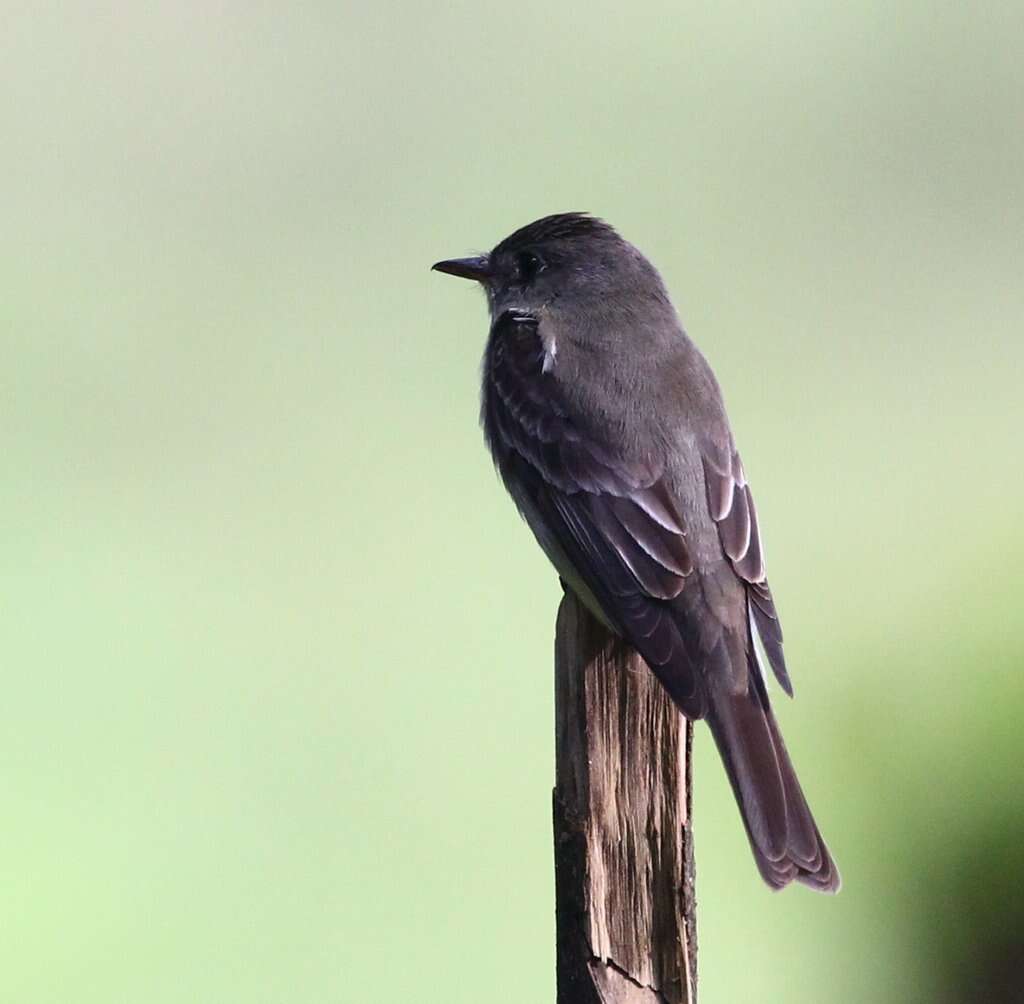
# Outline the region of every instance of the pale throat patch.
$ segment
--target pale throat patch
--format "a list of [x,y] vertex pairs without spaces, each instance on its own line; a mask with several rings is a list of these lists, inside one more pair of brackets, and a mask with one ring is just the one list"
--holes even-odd
[[548,373],[553,369],[557,355],[557,341],[552,337],[546,338],[542,337],[544,348],[544,357],[542,365],[542,373]]
[[[542,365],[542,373],[549,373],[554,367],[558,351],[558,343],[549,317],[547,322],[540,324],[538,328],[544,351],[544,357]],[[541,315],[547,312],[542,310]]]

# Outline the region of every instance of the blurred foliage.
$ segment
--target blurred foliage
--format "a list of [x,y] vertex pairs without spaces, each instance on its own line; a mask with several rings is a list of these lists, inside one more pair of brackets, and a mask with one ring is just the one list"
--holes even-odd
[[702,732],[695,780],[703,1000],[812,1002],[1020,1000],[1021,621],[1024,254],[1024,13],[1019,3],[689,4],[309,4],[291,8],[221,2],[8,5],[0,44],[4,427],[0,762],[5,807],[0,999],[22,1003],[444,1000],[540,1001],[553,999],[551,636],[558,584],[493,478],[476,429],[477,370],[486,324],[480,296],[426,270],[434,259],[487,247],[516,226],[550,211],[585,209],[606,216],[660,265],[690,330],[717,368],[758,500],[798,698],[780,709],[790,747],[846,880],[838,899],[764,891],[751,864],[725,779]]
[[939,1000],[953,1001],[979,1000],[995,1004],[1023,1004],[1024,986],[1019,969],[1024,955],[1024,849],[1020,837],[1020,812],[1011,800],[1010,805],[974,807],[962,822],[939,828],[917,874],[922,886],[922,930],[933,941],[930,950],[950,980]]

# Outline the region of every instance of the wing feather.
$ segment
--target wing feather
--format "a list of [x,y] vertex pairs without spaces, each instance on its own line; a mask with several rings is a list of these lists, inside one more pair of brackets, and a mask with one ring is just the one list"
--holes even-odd
[[488,346],[482,414],[485,433],[500,470],[520,508],[557,566],[561,560],[571,566],[560,570],[567,582],[580,579],[602,608],[597,612],[619,630],[641,653],[688,715],[701,718],[707,708],[703,687],[668,604],[682,593],[694,568],[681,519],[663,477],[663,466],[655,460],[623,457],[612,445],[573,419],[551,367],[544,368],[545,352],[537,318],[509,311],[495,320]]
[[738,452],[733,450],[714,457],[704,454],[704,471],[709,512],[717,524],[722,548],[737,576],[747,584],[749,619],[760,640],[779,684],[788,695],[792,696],[792,684],[785,664],[782,629],[766,576],[761,540],[753,497]]

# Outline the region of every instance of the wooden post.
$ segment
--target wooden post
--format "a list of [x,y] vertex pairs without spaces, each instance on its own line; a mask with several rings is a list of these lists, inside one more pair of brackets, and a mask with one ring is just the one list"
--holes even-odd
[[556,786],[554,792],[557,948],[557,1004],[696,1004],[696,937],[690,785],[692,725],[678,713],[647,666],[625,644],[613,638],[570,592],[565,595],[559,609],[556,632]]

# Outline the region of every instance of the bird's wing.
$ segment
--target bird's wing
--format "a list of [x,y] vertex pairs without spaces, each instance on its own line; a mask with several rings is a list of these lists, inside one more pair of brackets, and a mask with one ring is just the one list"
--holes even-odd
[[601,607],[598,613],[635,646],[689,716],[701,717],[707,708],[704,688],[668,603],[680,595],[693,568],[682,520],[665,481],[663,460],[656,457],[625,457],[574,417],[552,372],[536,318],[508,311],[494,321],[486,361],[483,425],[498,466],[516,502],[564,578],[581,583]]
[[792,685],[785,665],[781,624],[766,577],[763,551],[753,497],[738,453],[733,449],[722,451],[708,449],[702,454],[709,511],[717,525],[722,548],[735,573],[746,584],[750,617],[777,679],[786,693],[792,697]]

